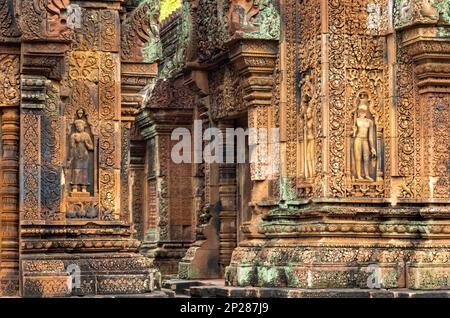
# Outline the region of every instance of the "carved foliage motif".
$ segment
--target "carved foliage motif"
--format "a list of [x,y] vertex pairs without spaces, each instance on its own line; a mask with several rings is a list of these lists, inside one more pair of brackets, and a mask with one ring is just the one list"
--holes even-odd
[[18,28],[16,19],[14,16],[14,10],[12,9],[15,4],[15,0],[2,0],[0,3],[0,37],[16,37],[20,36],[20,31]]
[[[372,99],[374,115],[377,128],[377,138],[378,149],[387,149],[379,143],[386,138],[388,124],[384,122],[388,114],[383,105],[388,102],[386,82],[387,70],[383,65],[384,43],[382,39],[371,36],[383,33],[382,28],[374,28],[368,17],[372,10],[368,10],[367,1],[361,0],[356,2],[350,1],[335,1],[329,0],[330,42],[329,60],[330,64],[329,80],[330,96],[330,148],[330,194],[335,197],[358,196],[385,196],[385,188],[382,181],[378,182],[379,173],[376,177],[377,181],[370,184],[353,184],[350,177],[354,164],[350,150],[352,148],[350,139],[352,123],[351,114],[354,113],[356,96],[362,90],[369,90]],[[370,2],[379,7],[380,20],[385,19],[387,4],[384,0]],[[388,152],[379,152],[377,163],[388,161]],[[379,166],[378,171],[383,170]],[[386,158],[381,158],[382,154]]]
[[278,39],[280,32],[280,18],[279,13],[272,0],[228,0],[224,9],[226,13],[225,20],[228,36],[233,37],[245,37],[267,39]]
[[137,8],[133,11],[129,15],[122,25],[122,38],[121,43],[122,61],[129,61],[140,62],[144,61],[152,63],[161,57],[161,45],[159,37],[159,1],[155,0],[146,0],[141,2]]
[[38,194],[40,179],[40,175],[39,162],[36,158],[40,148],[39,135],[39,129],[40,125],[39,116],[31,114],[24,114],[21,121],[22,139],[24,144],[23,146],[22,159],[24,167],[22,188],[24,192],[22,195],[23,200],[22,209],[24,212],[24,220],[31,220],[40,219],[40,197]]
[[100,50],[112,52],[119,52],[119,32],[115,31],[119,29],[119,17],[116,11],[106,9],[100,10],[96,10],[81,8],[81,28],[77,31],[71,44],[72,50],[78,50],[82,51],[89,50],[95,51],[96,50]]
[[97,82],[99,79],[99,54],[96,52],[75,51],[70,53],[69,64],[70,62],[70,67],[69,78],[76,81],[79,80],[85,80],[93,82]]
[[242,87],[244,79],[238,75],[238,74],[232,66],[225,66],[210,75],[210,84],[212,91],[211,98],[211,110],[210,110],[212,118],[216,119],[228,116],[235,113],[242,111],[245,107],[243,96],[243,87]]
[[287,10],[285,19],[286,27],[286,32],[285,36],[287,45],[285,54],[286,58],[286,100],[287,104],[286,111],[286,135],[289,145],[286,149],[286,173],[289,178],[295,178],[297,171],[297,150],[296,146],[297,140],[297,110],[296,89],[298,85],[296,78],[297,77],[298,49],[296,38],[300,31],[300,16],[299,14],[300,10],[298,1],[288,0],[285,5],[293,9]]
[[121,190],[121,219],[128,223],[130,222],[130,211],[129,207],[130,195],[130,181],[129,176],[131,172],[130,167],[130,143],[131,123],[121,123],[121,168],[120,172]]
[[170,108],[175,109],[192,108],[194,102],[193,97],[191,93],[187,87],[180,81],[164,80],[158,80],[152,92],[151,96],[146,103],[147,107],[154,108]]
[[62,215],[58,213],[60,211],[61,195],[61,162],[59,154],[61,147],[61,143],[59,137],[53,132],[62,131],[62,121],[60,115],[60,96],[59,87],[55,82],[48,84],[47,91],[47,101],[44,110],[45,116],[42,116],[41,138],[42,148],[42,160],[43,164],[42,173],[42,186],[41,190],[42,204],[42,213],[44,219],[61,220]]
[[420,188],[420,166],[415,164],[420,155],[420,144],[417,143],[416,138],[417,129],[416,124],[416,111],[418,107],[416,102],[415,79],[412,59],[403,48],[399,47],[398,52],[397,90],[400,97],[397,101],[396,113],[397,133],[398,137],[397,141],[398,163],[397,169],[400,176],[404,177],[405,183],[402,185],[400,197],[405,198],[411,198],[421,196],[422,192]]
[[441,198],[445,198],[449,197],[450,191],[450,160],[449,156],[450,146],[450,111],[449,104],[450,100],[449,95],[443,95],[432,96],[428,97],[423,105],[427,105],[425,110],[428,114],[430,126],[434,129],[424,131],[424,139],[432,142],[424,143],[425,148],[428,144],[426,157],[428,161],[426,165],[429,170],[428,173],[432,178],[430,197]]
[[0,105],[17,105],[20,99],[19,87],[20,83],[20,77],[19,72],[20,68],[19,61],[19,57],[16,55],[12,55],[0,54],[0,83],[2,83],[0,90]]
[[23,39],[35,39],[58,38],[69,40],[73,34],[73,30],[67,26],[67,16],[70,0],[17,0],[16,7],[16,12],[20,12],[20,18],[19,22],[22,33]]
[[224,27],[223,12],[219,5],[218,1],[214,0],[200,0],[197,9],[197,13],[195,17],[195,24],[197,25],[198,51],[198,56],[200,61],[205,61],[224,51],[225,49],[224,42],[225,36]]

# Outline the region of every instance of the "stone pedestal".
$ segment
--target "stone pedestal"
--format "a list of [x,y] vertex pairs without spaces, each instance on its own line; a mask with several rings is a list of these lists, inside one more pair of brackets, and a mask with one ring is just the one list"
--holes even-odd
[[161,287],[161,278],[159,272],[154,268],[152,263],[149,259],[142,256],[138,256],[134,253],[112,253],[94,254],[85,253],[76,255],[62,254],[39,256],[25,256],[22,261],[23,281],[23,297],[61,297],[77,295],[82,296],[107,295],[141,294],[150,293]]

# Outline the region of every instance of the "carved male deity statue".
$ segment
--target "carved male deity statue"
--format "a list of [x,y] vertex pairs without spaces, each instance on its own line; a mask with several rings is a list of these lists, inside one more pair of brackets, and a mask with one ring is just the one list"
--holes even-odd
[[370,103],[366,92],[359,93],[359,101],[354,122],[353,132],[354,146],[355,176],[357,180],[365,180],[374,181],[370,175],[369,168],[371,163],[375,161],[377,156],[375,138],[375,125],[373,120],[369,118],[370,111],[369,109]]
[[89,151],[94,151],[94,145],[91,137],[89,133],[85,131],[87,124],[83,117],[85,112],[82,108],[77,111],[77,118],[74,122],[75,128],[75,132],[72,133],[70,137],[70,156],[69,163],[72,173],[71,179],[72,191],[77,193],[80,188],[82,192],[87,192],[87,187],[89,184],[88,178],[89,164]]
[[310,104],[310,100],[311,100],[310,96],[306,95],[304,103],[305,103],[305,110],[306,108],[305,115],[305,178],[312,178],[314,175],[314,132],[313,128],[314,122],[312,105]]

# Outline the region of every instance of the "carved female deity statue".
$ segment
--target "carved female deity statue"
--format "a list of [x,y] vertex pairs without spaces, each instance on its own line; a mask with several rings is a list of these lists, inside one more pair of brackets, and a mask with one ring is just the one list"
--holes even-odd
[[84,110],[80,108],[77,112],[77,118],[74,122],[75,130],[70,137],[70,152],[69,167],[71,168],[72,174],[71,178],[72,192],[78,192],[81,188],[81,192],[87,192],[87,187],[89,184],[88,178],[89,170],[89,152],[94,150],[94,145],[91,137],[89,133],[85,131],[87,124],[84,118]]
[[363,180],[374,181],[370,174],[370,165],[376,164],[377,155],[375,133],[376,135],[375,124],[370,111],[370,104],[369,97],[367,92],[361,92],[358,97],[358,106],[355,115],[353,130],[353,138],[354,168],[354,177],[358,180]]
[[310,100],[311,100],[310,96],[306,95],[304,103],[305,103],[305,159],[306,157],[305,164],[305,178],[312,178],[314,175],[314,132],[313,128],[314,122],[312,105],[310,104]]

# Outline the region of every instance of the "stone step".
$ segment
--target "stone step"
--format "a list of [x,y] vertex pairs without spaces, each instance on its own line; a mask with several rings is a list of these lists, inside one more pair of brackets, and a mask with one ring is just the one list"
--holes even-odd
[[172,280],[167,280],[163,282],[163,288],[172,290],[173,291],[177,294],[186,294],[186,291],[189,291],[190,288],[194,286],[201,286],[203,285],[201,281],[195,280],[190,280],[170,279]]
[[285,288],[269,288],[247,287],[215,286],[210,285],[208,286],[194,286],[190,288],[190,296],[197,298],[214,298],[218,297],[225,298],[450,298],[450,290],[423,290],[397,289],[307,289]]

